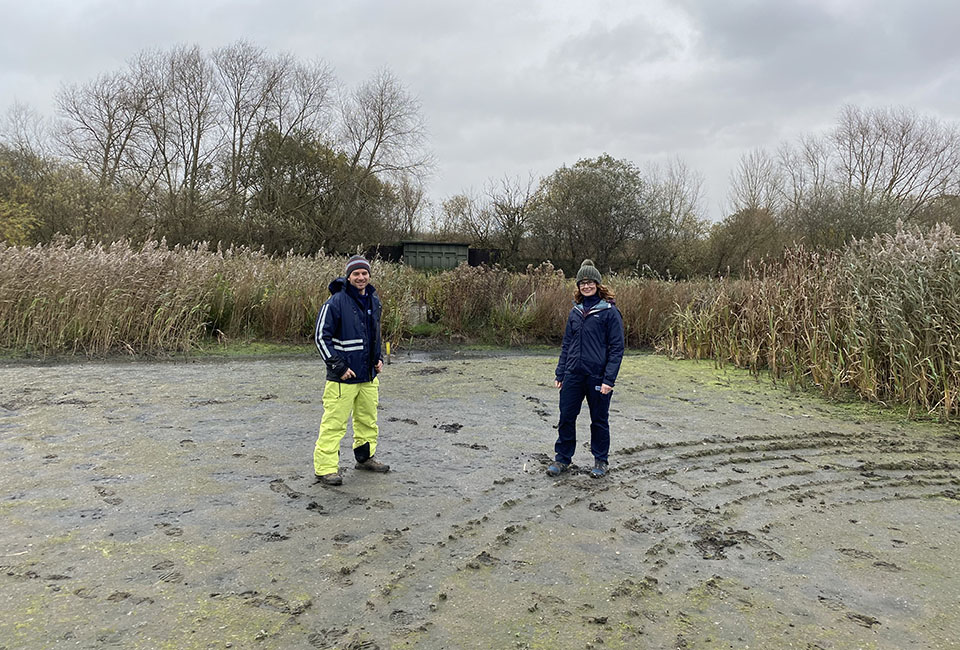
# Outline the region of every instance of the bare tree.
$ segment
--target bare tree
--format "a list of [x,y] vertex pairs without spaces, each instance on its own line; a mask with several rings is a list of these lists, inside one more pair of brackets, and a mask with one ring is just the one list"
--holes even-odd
[[180,46],[166,53],[145,51],[132,63],[147,97],[147,119],[152,139],[151,168],[155,170],[154,186],[160,193],[160,213],[166,221],[167,236],[176,241],[188,241],[199,234],[196,228],[206,207],[213,199],[204,191],[209,189],[215,160],[223,144],[222,131],[218,128],[220,116],[215,89],[214,71],[210,62],[197,47]]
[[[273,58],[270,63],[277,78],[277,84],[272,88],[266,108],[265,118],[282,136],[287,137],[298,131],[305,132],[327,133],[330,129],[331,115],[333,111],[332,90],[336,84],[331,67],[319,59],[303,63],[287,53]],[[333,134],[329,144],[333,144]]]
[[943,123],[931,117],[922,117],[907,109],[884,109],[866,110],[847,105],[841,111],[839,123],[829,137],[836,154],[836,179],[844,189],[856,191],[865,197],[876,198],[900,207],[903,220],[908,221],[935,198],[956,188],[956,171],[960,165],[960,134],[956,126]]
[[36,109],[22,102],[14,101],[0,122],[0,141],[12,147],[21,154],[30,153],[37,156],[44,157],[51,154],[50,130],[46,120]]
[[61,127],[58,138],[66,157],[80,163],[97,181],[101,188],[114,187],[123,173],[132,170],[131,156],[137,140],[146,133],[146,99],[130,76],[122,72],[101,75],[89,82],[62,87],[56,97],[61,117]]
[[410,237],[420,230],[424,209],[427,203],[423,186],[418,179],[403,175],[397,187],[401,220],[399,227],[394,229],[402,236]]
[[360,183],[369,175],[425,174],[431,167],[432,159],[426,148],[426,130],[419,101],[407,91],[391,72],[382,69],[373,79],[362,85],[345,100],[342,107],[342,123],[344,147],[352,169],[357,172]]
[[465,192],[453,196],[442,202],[441,209],[444,214],[444,221],[452,226],[453,231],[466,236],[472,245],[480,247],[490,247],[496,229],[496,225],[491,210],[470,193]]
[[757,148],[741,156],[737,168],[730,176],[729,202],[734,213],[745,210],[767,210],[773,212],[777,211],[783,195],[781,176],[776,161],[763,148]]
[[493,243],[502,250],[501,262],[506,265],[513,264],[518,260],[522,244],[530,231],[537,184],[531,173],[526,180],[516,177],[503,177],[497,181],[489,181],[486,188],[486,199],[489,205],[488,210],[495,223],[496,233]]
[[706,232],[706,219],[702,216],[703,188],[703,175],[692,170],[680,158],[674,158],[663,169],[654,165],[648,172],[648,181],[653,190],[652,195],[655,209],[643,247],[638,258],[645,257],[644,263],[672,275],[686,275],[691,272],[695,263],[694,257],[697,253],[697,243]]
[[266,108],[269,98],[280,81],[279,69],[269,64],[265,51],[243,40],[215,51],[213,57],[217,80],[216,91],[223,116],[220,124],[226,142],[224,167],[226,200],[228,204],[227,214],[233,220],[240,219],[245,211],[247,197],[241,186],[241,179],[246,173],[251,160],[246,151],[264,124]]

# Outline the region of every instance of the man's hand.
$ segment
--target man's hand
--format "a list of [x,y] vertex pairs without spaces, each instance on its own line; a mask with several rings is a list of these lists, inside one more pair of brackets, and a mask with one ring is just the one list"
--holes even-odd
[[558,380],[555,380],[555,386],[558,390],[562,388],[562,381]]
[[613,391],[613,387],[604,383],[601,386],[600,390],[601,394],[606,395],[612,392]]
[[356,377],[356,375],[352,369],[348,368],[344,374],[341,377],[342,380],[348,380],[348,379]]
[[384,363],[383,365],[383,360],[378,360],[378,361],[375,367],[377,373],[379,374],[382,370]]

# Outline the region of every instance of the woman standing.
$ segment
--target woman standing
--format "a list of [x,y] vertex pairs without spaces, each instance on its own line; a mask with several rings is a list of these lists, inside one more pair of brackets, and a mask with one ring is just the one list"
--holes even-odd
[[591,451],[596,462],[590,473],[592,478],[601,478],[607,474],[610,439],[608,416],[611,397],[622,359],[624,348],[624,333],[621,315],[614,303],[614,294],[601,283],[601,275],[591,260],[585,259],[576,276],[577,289],[567,323],[556,373],[555,385],[559,389],[560,415],[554,462],[549,465],[546,473],[550,476],[558,476],[569,468],[576,446],[576,421],[585,397],[589,406],[591,421]]

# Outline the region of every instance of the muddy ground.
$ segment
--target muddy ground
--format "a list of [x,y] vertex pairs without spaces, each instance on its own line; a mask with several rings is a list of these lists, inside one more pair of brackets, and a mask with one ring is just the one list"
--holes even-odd
[[[579,468],[554,480],[544,475],[555,437],[558,398],[552,384],[555,355],[472,354],[398,356],[382,377],[380,458],[396,470],[384,475],[359,473],[346,461],[342,488],[315,485],[310,459],[321,412],[322,367],[316,358],[216,362],[100,363],[0,366],[0,648],[145,648],[958,648],[960,644],[960,438],[957,426],[909,422],[900,416],[826,402],[710,365],[641,355],[626,358],[612,404],[611,474],[598,482]],[[576,461],[591,466],[587,445],[579,445]]]

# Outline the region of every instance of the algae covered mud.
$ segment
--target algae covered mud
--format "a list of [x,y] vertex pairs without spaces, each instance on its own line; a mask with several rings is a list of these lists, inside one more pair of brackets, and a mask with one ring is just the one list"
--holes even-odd
[[[382,377],[380,457],[395,470],[385,475],[356,472],[347,461],[342,488],[315,485],[310,459],[321,412],[322,367],[316,358],[190,363],[102,363],[0,367],[0,648],[805,648],[957,648],[960,630],[960,435],[955,425],[910,422],[796,395],[738,372],[646,355],[626,358],[613,400],[611,474],[599,482],[576,470],[553,480],[543,475],[554,442],[557,407],[552,355],[451,355],[396,359]],[[590,466],[583,415],[576,462]]]

